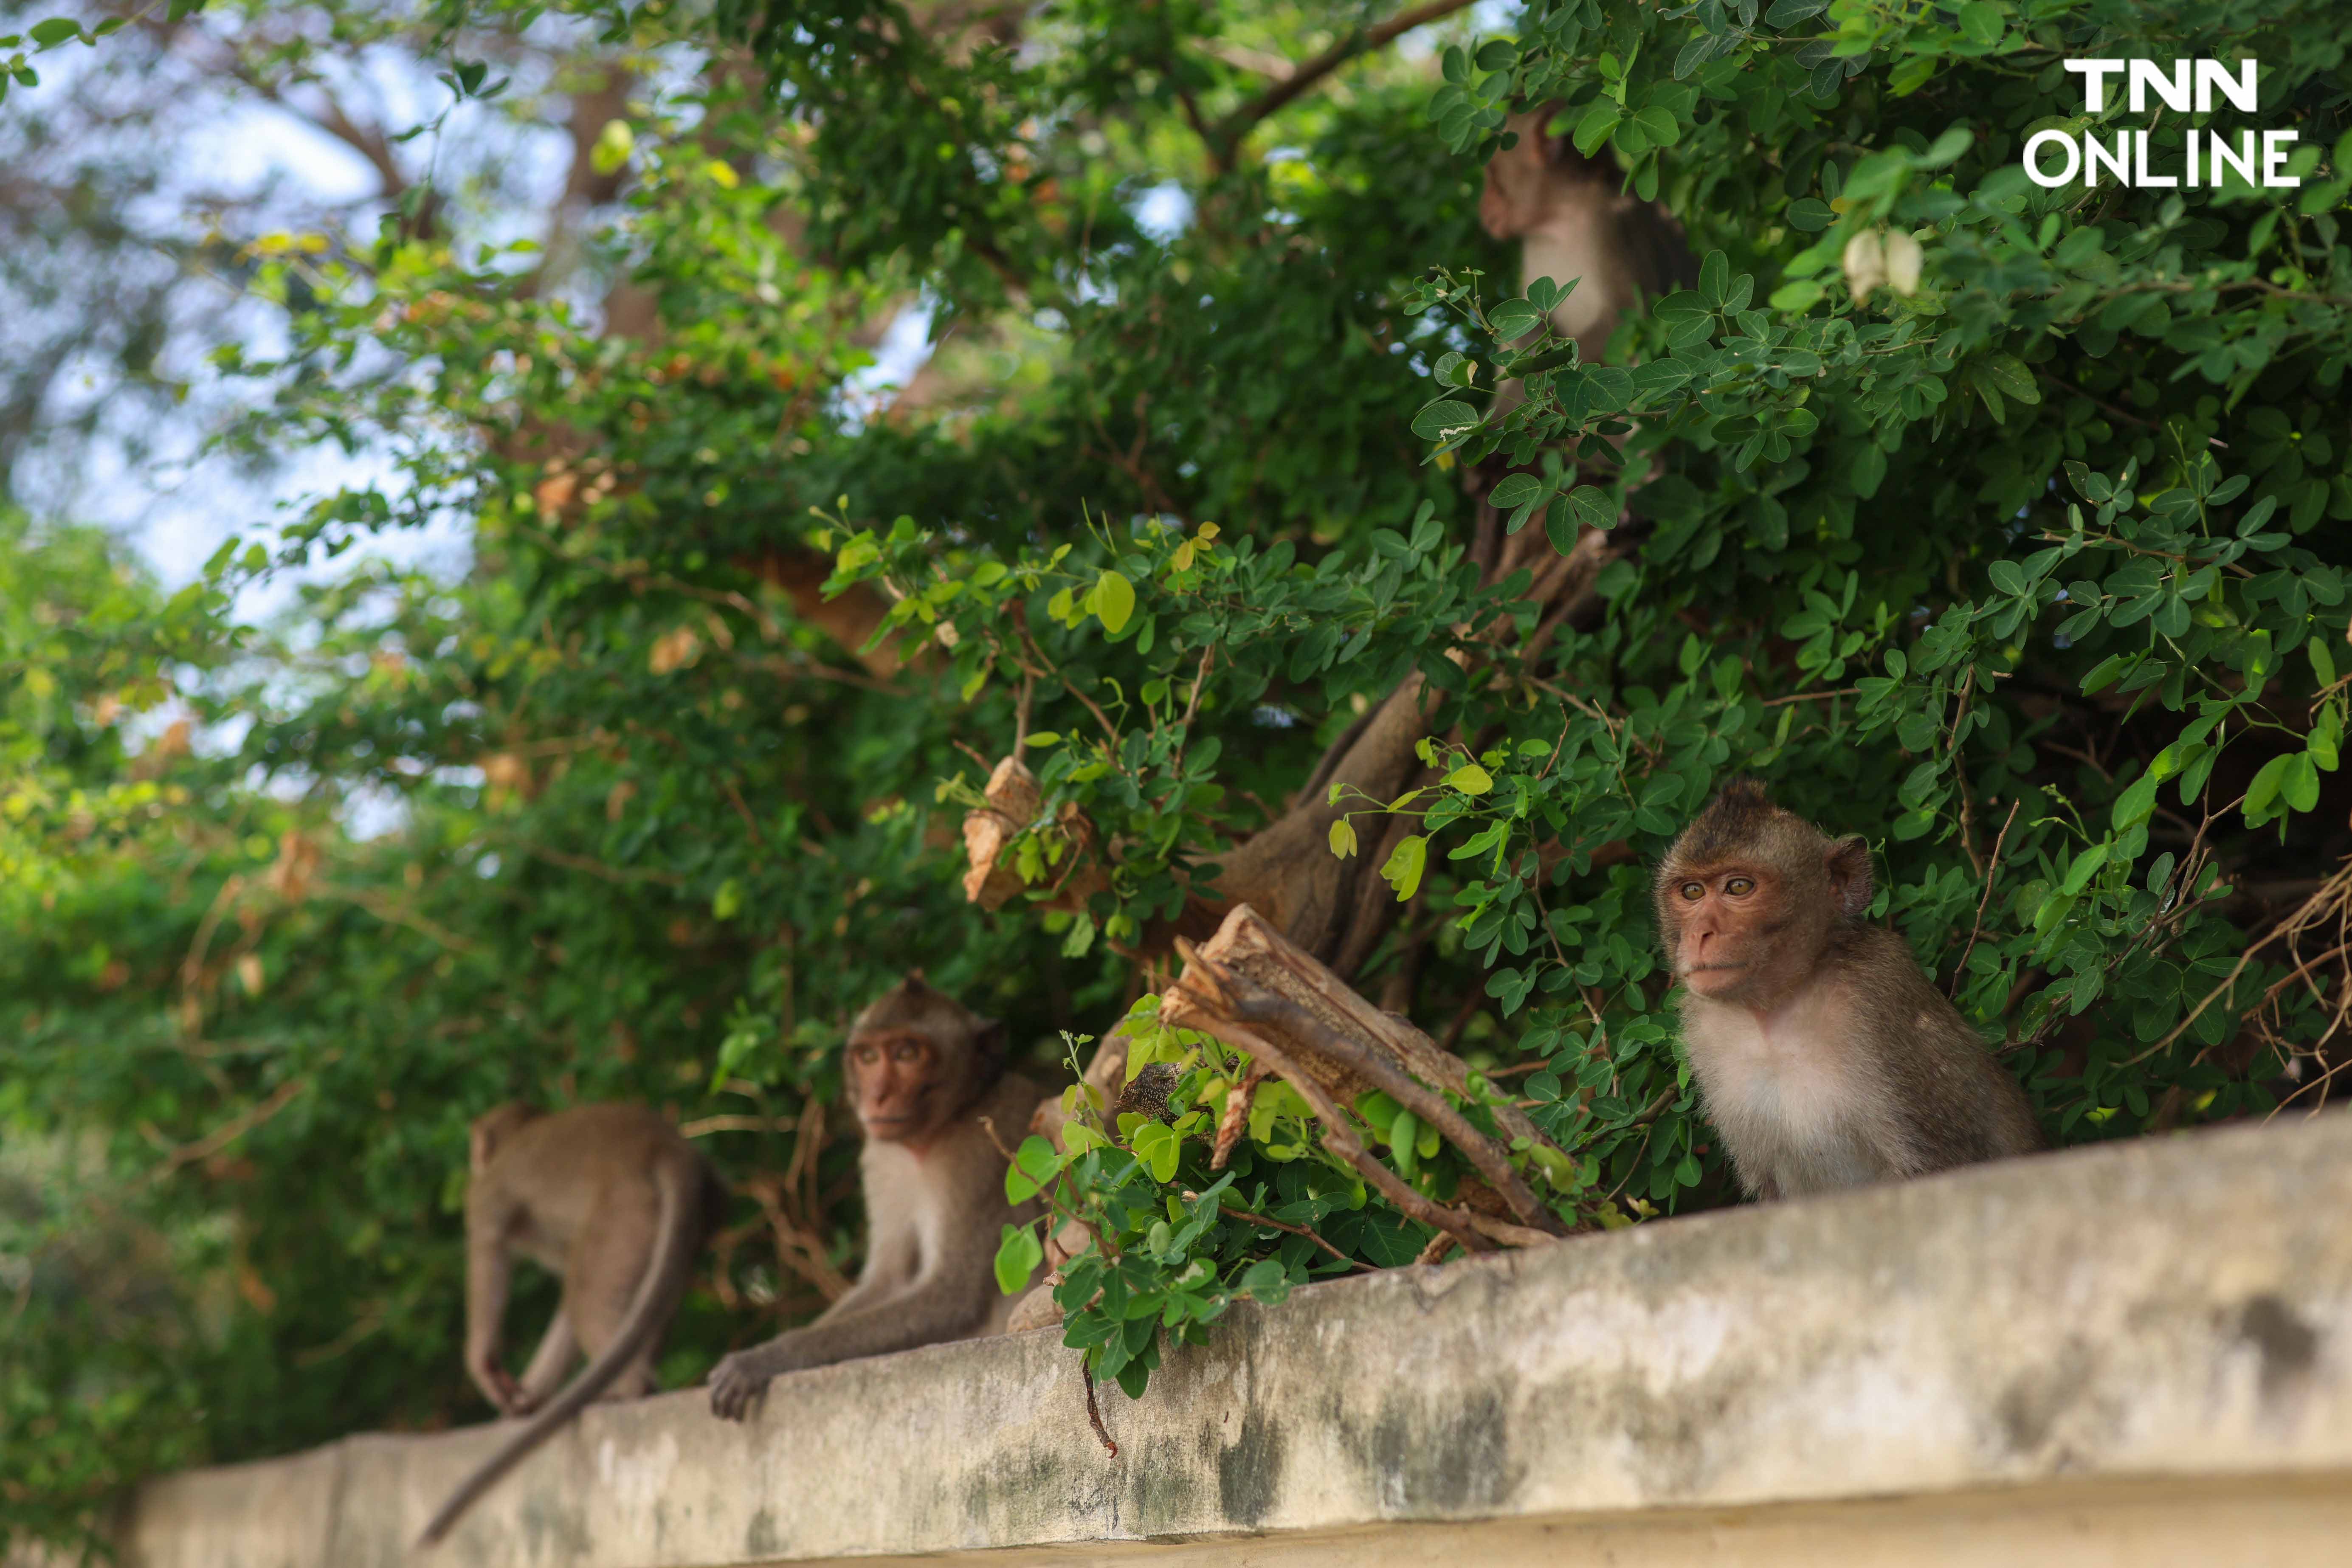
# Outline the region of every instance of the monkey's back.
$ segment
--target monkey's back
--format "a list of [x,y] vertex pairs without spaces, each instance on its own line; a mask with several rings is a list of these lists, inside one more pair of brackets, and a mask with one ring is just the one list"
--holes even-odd
[[[524,1244],[544,1265],[562,1269],[562,1256],[614,1198],[609,1184],[615,1181],[653,1185],[658,1167],[690,1175],[694,1212],[688,1216],[698,1241],[718,1218],[725,1190],[698,1152],[660,1114],[642,1103],[614,1102],[584,1105],[541,1116],[517,1130],[499,1151],[483,1176],[468,1185],[469,1213],[478,1202],[517,1210],[533,1235]],[[515,1215],[493,1213],[481,1216],[487,1223],[512,1223]]]
[[1879,983],[1856,995],[1856,1004],[1871,1015],[1872,1033],[1889,1045],[1879,1065],[1917,1163],[1906,1175],[1920,1174],[1958,1165],[2030,1153],[2043,1147],[2037,1119],[2023,1090],[1954,1005],[1926,979],[1902,936],[1885,928],[1857,923],[1838,933],[1838,943],[1853,956],[1848,972],[1866,973]]

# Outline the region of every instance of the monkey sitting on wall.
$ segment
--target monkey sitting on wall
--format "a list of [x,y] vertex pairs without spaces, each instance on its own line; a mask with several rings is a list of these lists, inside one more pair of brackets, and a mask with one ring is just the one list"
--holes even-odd
[[2030,1101],[1956,1008],[1926,980],[1901,936],[1863,920],[1874,892],[1870,851],[1860,836],[1835,839],[1768,800],[1760,785],[1742,779],[1728,785],[1674,842],[1654,883],[1660,937],[1674,976],[1683,986],[1683,1037],[1703,1103],[1745,1191],[1760,1200],[1787,1197],[1906,1178],[1960,1164],[2032,1152],[2042,1145]]
[[[726,1190],[698,1152],[661,1116],[643,1105],[599,1103],[549,1115],[523,1104],[507,1104],[472,1123],[467,1217],[468,1267],[465,1365],[478,1387],[503,1415],[534,1417],[463,1481],[425,1528],[421,1545],[439,1541],[468,1506],[555,1429],[596,1398],[639,1397],[655,1390],[654,1356],[685,1291],[696,1256],[720,1215]],[[563,1278],[560,1306],[519,1382],[501,1365],[500,1342],[514,1256],[529,1257]],[[593,1359],[580,1376],[557,1394],[557,1387],[583,1351]]]
[[1004,1225],[1027,1223],[1037,1213],[1035,1201],[1014,1206],[1003,1194],[1006,1161],[982,1119],[1008,1142],[1024,1134],[1044,1091],[1030,1080],[1003,1070],[1003,1025],[978,1016],[926,984],[919,970],[858,1015],[850,1030],[845,1058],[850,1095],[865,1135],[860,1166],[869,1231],[866,1265],[856,1286],[814,1323],[725,1357],[709,1375],[712,1410],[722,1418],[742,1419],[776,1374],[1002,1331],[1018,1297],[1000,1292],[992,1266]]

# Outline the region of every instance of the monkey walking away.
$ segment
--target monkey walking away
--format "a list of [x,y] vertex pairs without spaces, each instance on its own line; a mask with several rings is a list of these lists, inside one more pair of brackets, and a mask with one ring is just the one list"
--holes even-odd
[[1003,1026],[978,1016],[926,984],[918,970],[859,1015],[850,1031],[845,1058],[852,1100],[865,1134],[860,1167],[869,1229],[866,1260],[856,1285],[814,1322],[724,1358],[709,1375],[712,1410],[725,1419],[742,1419],[776,1374],[1001,1331],[1019,1297],[1001,1293],[992,1268],[1003,1226],[1033,1219],[1037,1204],[1011,1205],[1004,1196],[1005,1158],[996,1140],[1015,1141],[1026,1131],[1043,1092],[1034,1082],[1004,1070]]
[[1769,801],[1757,783],[1731,783],[1675,840],[1654,884],[1660,936],[1675,978],[1683,984],[1683,1037],[1703,1103],[1744,1189],[1758,1199],[1789,1197],[1915,1176],[1960,1164],[2032,1152],[2042,1145],[2030,1101],[1960,1014],[1924,976],[1900,935],[1864,921],[1874,892],[1870,851],[1860,836],[1834,839]]
[[[683,1298],[696,1256],[719,1215],[725,1191],[704,1161],[676,1130],[646,1106],[600,1103],[552,1114],[509,1103],[473,1122],[467,1205],[467,1371],[503,1415],[532,1417],[458,1487],[427,1525],[420,1544],[432,1545],[501,1476],[593,1400],[642,1396],[655,1389],[653,1363],[662,1336]],[[520,1381],[500,1364],[501,1324],[516,1254],[532,1258],[563,1278],[561,1304]],[[582,1352],[593,1359],[577,1379],[555,1392]]]

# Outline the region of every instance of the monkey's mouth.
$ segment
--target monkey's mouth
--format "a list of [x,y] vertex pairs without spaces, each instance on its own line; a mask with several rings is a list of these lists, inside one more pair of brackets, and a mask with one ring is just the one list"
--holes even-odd
[[1707,973],[1732,972],[1745,969],[1748,965],[1744,962],[1718,962],[1691,965],[1685,970],[1686,974]]

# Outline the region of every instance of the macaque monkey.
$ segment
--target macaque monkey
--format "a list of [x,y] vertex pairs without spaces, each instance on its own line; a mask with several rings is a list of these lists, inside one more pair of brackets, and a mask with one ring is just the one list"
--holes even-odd
[[1747,1193],[1767,1200],[1903,1179],[1969,1163],[2028,1153],[2042,1146],[2038,1124],[2027,1098],[1955,1007],[1927,981],[1900,935],[1863,920],[1874,892],[1870,850],[1860,836],[1831,839],[1810,823],[1771,804],[1755,782],[1731,783],[1675,840],[1655,877],[1654,894],[1660,934],[1675,978],[1683,984],[1682,1033],[1704,1106]]
[[813,1323],[725,1357],[709,1375],[713,1413],[727,1419],[743,1419],[772,1377],[783,1373],[1003,1331],[1017,1298],[1001,1293],[992,1266],[1004,1225],[1027,1223],[1037,1213],[1035,1201],[1014,1206],[1004,1195],[1005,1156],[998,1148],[1024,1135],[1043,1093],[1035,1083],[1003,1069],[1003,1028],[928,985],[918,970],[860,1014],[852,1025],[845,1054],[850,1096],[865,1134],[860,1167],[869,1229],[866,1261],[856,1284]]
[[[644,1396],[656,1387],[653,1362],[662,1336],[683,1297],[694,1260],[721,1209],[725,1190],[695,1149],[651,1108],[602,1103],[548,1115],[522,1104],[507,1104],[473,1122],[467,1215],[468,1268],[465,1366],[478,1386],[502,1415],[532,1417],[461,1484],[429,1522],[420,1544],[434,1544],[489,1486],[592,1400]],[[563,1278],[561,1303],[520,1381],[501,1364],[501,1326],[516,1254],[529,1257]],[[592,1358],[580,1377],[555,1392],[583,1351]]]
[[[1558,106],[1551,104],[1508,117],[1505,130],[1517,134],[1516,145],[1496,153],[1487,166],[1479,207],[1481,223],[1496,239],[1522,239],[1521,292],[1538,278],[1576,288],[1549,312],[1554,330],[1576,342],[1583,363],[1597,363],[1622,318],[1645,296],[1655,298],[1694,280],[1696,272],[1677,221],[1658,203],[1643,202],[1622,189],[1622,176],[1609,160],[1586,158],[1565,135],[1549,135],[1546,129]],[[1496,422],[1525,399],[1522,384],[1513,380],[1501,386],[1487,419]]]

